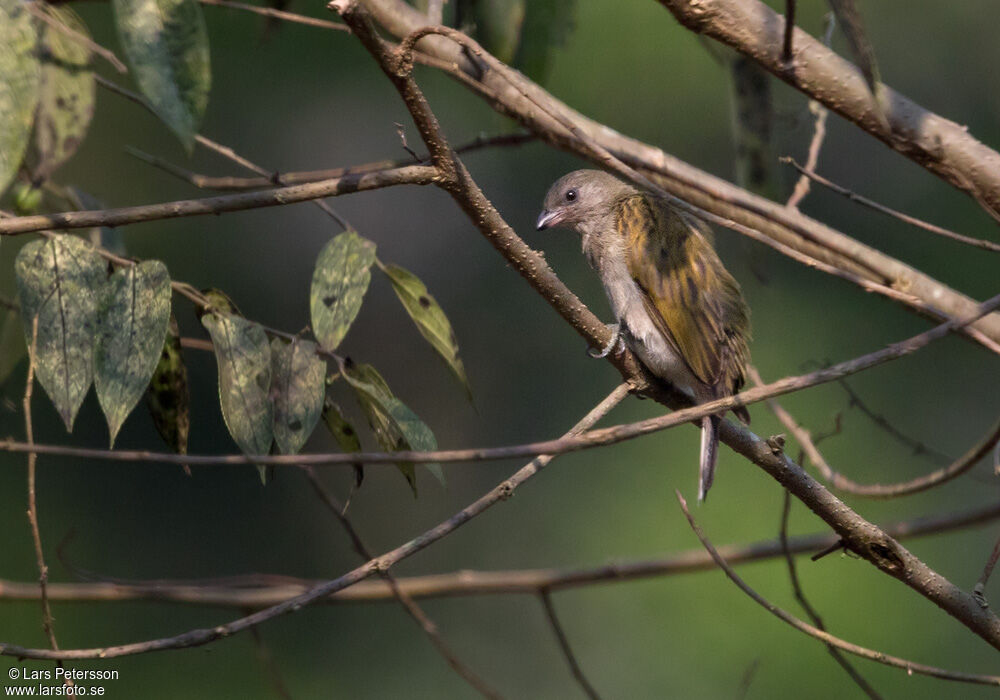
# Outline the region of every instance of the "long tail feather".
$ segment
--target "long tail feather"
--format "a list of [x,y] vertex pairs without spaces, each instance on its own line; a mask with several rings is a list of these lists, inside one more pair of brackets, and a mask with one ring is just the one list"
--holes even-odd
[[698,498],[699,502],[703,502],[713,482],[718,453],[718,428],[721,420],[719,416],[703,416],[700,454],[699,487]]

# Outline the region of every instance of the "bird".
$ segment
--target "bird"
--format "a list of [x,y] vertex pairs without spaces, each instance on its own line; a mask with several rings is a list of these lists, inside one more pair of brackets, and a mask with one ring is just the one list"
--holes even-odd
[[[578,170],[561,177],[549,189],[535,227],[540,231],[556,227],[570,228],[580,235],[584,255],[603,283],[616,323],[610,324],[615,336],[597,357],[605,357],[624,342],[653,375],[673,386],[697,404],[736,394],[745,382],[749,359],[750,313],[739,284],[726,269],[713,247],[711,228],[666,200],[600,170]],[[698,500],[703,502],[713,482],[718,453],[718,433],[722,413],[701,419]],[[750,415],[743,405],[731,409],[741,421],[749,425]]]

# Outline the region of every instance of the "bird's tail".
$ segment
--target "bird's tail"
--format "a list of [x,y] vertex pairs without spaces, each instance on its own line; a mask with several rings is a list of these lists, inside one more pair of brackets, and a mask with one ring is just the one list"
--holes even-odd
[[699,487],[698,496],[699,503],[704,500],[713,482],[718,453],[718,429],[721,418],[715,415],[702,417],[702,429],[700,453]]

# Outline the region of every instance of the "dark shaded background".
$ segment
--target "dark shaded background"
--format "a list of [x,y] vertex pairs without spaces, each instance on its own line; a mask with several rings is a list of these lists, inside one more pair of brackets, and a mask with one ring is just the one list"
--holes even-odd
[[[560,435],[615,385],[618,376],[607,364],[587,359],[582,342],[499,257],[443,193],[413,186],[348,197],[330,202],[378,246],[381,259],[402,264],[424,279],[454,323],[475,395],[474,406],[423,341],[377,272],[360,317],[342,346],[354,359],[375,363],[398,395],[432,426],[442,447],[510,444]],[[172,466],[42,460],[39,469],[40,526],[55,580],[69,580],[54,547],[73,530],[67,556],[78,566],[112,577],[177,579],[261,572],[332,578],[358,564],[346,537],[297,472],[283,471],[264,489],[252,468],[201,468],[190,479]],[[858,693],[822,647],[769,616],[715,572],[593,587],[556,594],[555,602],[580,661],[607,698],[734,698],[748,665],[759,662],[748,697],[840,697]],[[261,18],[209,6],[214,86],[202,132],[271,169],[300,171],[403,156],[393,122],[407,123],[411,145],[417,140],[400,100],[359,44],[347,34],[287,25],[262,44]],[[397,569],[399,575],[457,570],[586,565],[655,557],[698,546],[673,499],[674,488],[694,497],[698,434],[682,428],[615,447],[566,456],[507,501]],[[574,32],[555,58],[548,86],[557,97],[599,120],[726,178],[734,171],[726,75],[691,35],[654,1],[579,2]],[[175,279],[226,289],[249,317],[295,333],[307,324],[312,261],[337,228],[315,206],[300,206],[137,225],[123,231],[131,255],[163,259]],[[294,698],[473,698],[396,603],[312,607],[261,629]],[[858,355],[929,327],[900,307],[761,249],[755,252],[771,282],[761,285],[745,262],[750,245],[721,230],[717,245],[753,307],[755,362],[768,380]],[[885,81],[923,105],[965,125],[987,144],[1000,144],[995,1],[863,3]],[[910,590],[852,557],[837,555],[799,565],[805,589],[835,635],[917,661],[968,671],[996,672],[996,652]],[[995,358],[962,339],[948,338],[910,357],[852,379],[856,391],[900,429],[951,455],[962,454],[995,420],[1000,379]],[[510,698],[578,698],[537,599],[511,596],[426,601],[426,609],[467,662]],[[189,162],[168,130],[136,106],[102,90],[91,134],[61,177],[115,206],[197,196],[193,189],[126,155],[126,143],[211,174],[237,174],[233,166],[201,150]],[[975,203],[832,115],[820,172],[895,207],[974,236],[998,239],[994,224]],[[506,219],[601,316],[609,315],[602,291],[569,233],[534,233],[532,223],[548,184],[581,162],[539,144],[468,156],[471,171]],[[120,669],[122,679],[106,683],[111,698],[273,697],[247,633],[204,647],[81,665]],[[352,507],[353,520],[375,550],[384,552],[445,518],[513,471],[518,463],[446,465],[447,492],[422,470],[417,501],[393,467],[372,467]],[[997,265],[989,254],[942,241],[817,190],[803,210],[979,299],[997,293]],[[908,479],[935,467],[871,425],[836,386],[824,386],[784,401],[809,428],[824,431],[842,411],[844,433],[822,445],[829,462],[864,482]],[[230,620],[240,611],[136,603],[56,605],[56,630],[62,647],[89,647],[165,636]],[[773,480],[725,450],[711,500],[695,514],[717,544],[773,538],[777,532],[783,494]],[[26,518],[23,455],[0,457],[0,577],[28,581],[37,577]],[[964,478],[930,493],[884,503],[847,499],[867,518],[880,522],[983,505],[999,495],[986,463]],[[511,127],[446,78],[419,68],[418,77],[453,143]],[[972,588],[995,537],[996,526],[908,543],[927,563],[962,587]],[[188,352],[194,395],[192,453],[233,453],[218,411],[213,358]],[[91,394],[70,437],[40,390],[34,403],[38,441],[105,446],[108,433]],[[987,697],[984,688],[956,686],[859,661],[860,669],[886,697]],[[812,127],[803,97],[778,86],[777,153],[803,157]],[[37,603],[1,604],[0,639],[45,647]],[[798,613],[782,561],[743,566],[741,572],[764,596]],[[22,438],[23,365],[5,388],[0,432]],[[149,418],[141,409],[125,424],[118,446],[160,448]],[[97,41],[117,48],[107,4],[78,4]],[[656,414],[659,406],[630,399],[610,416],[622,423]],[[12,291],[12,259],[22,241],[7,241],[0,252],[2,291]],[[801,25],[816,35],[825,3],[801,2]],[[765,408],[753,408],[754,429],[765,436],[782,430]],[[797,502],[792,513],[795,533],[824,530]],[[202,334],[188,304],[174,306],[188,335]],[[350,470],[331,468],[327,478],[340,495],[347,492]],[[295,3],[291,9],[323,17],[322,3]],[[320,428],[307,449],[335,450]]]

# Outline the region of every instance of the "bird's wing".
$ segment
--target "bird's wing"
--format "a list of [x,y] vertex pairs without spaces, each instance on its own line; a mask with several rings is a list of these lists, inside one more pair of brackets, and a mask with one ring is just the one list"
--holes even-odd
[[655,324],[687,363],[695,376],[709,387],[730,393],[738,389],[744,382],[744,367],[748,357],[749,320],[748,311],[738,284],[725,269],[702,230],[703,224],[666,205],[651,201],[643,194],[623,200],[618,211],[618,229],[625,238],[629,273],[645,293],[646,307]]

